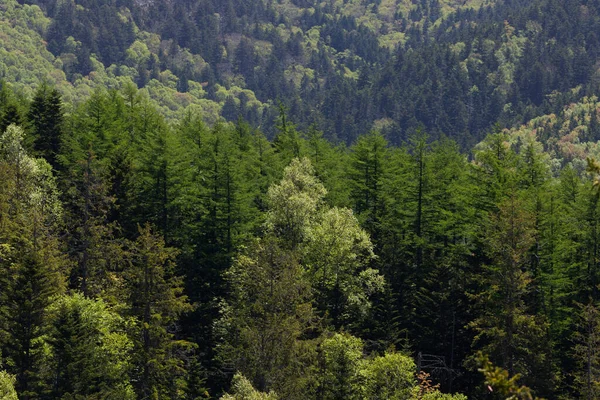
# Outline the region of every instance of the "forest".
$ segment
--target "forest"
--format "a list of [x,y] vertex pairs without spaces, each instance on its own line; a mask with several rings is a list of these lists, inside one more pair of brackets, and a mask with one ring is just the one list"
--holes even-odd
[[4,399],[118,399],[329,400],[398,399],[423,400],[600,398],[600,66],[600,4],[584,0],[343,0],[184,0],[180,1],[144,0],[0,0],[0,397]]
[[54,84],[70,103],[86,100],[96,86],[121,90],[130,80],[145,92],[169,122],[182,118],[186,110],[201,113],[210,125],[221,117],[235,123],[239,116],[272,139],[275,135],[280,102],[284,104],[290,117],[304,132],[315,124],[329,141],[351,145],[360,135],[374,129],[385,135],[393,145],[402,145],[422,126],[432,138],[452,137],[465,153],[482,140],[497,122],[504,127],[515,127],[541,115],[558,114],[568,105],[598,94],[599,85],[597,61],[599,56],[600,4],[587,0],[215,0],[102,0],[2,0],[1,27],[4,49],[0,49],[0,76],[31,98],[38,83],[45,80]]
[[[600,238],[600,163],[591,158],[584,162],[559,162],[538,139],[548,126],[510,130],[496,127],[467,155],[451,139],[432,140],[425,131],[417,131],[404,146],[392,146],[377,130],[361,135],[352,146],[332,145],[319,130],[298,131],[282,105],[274,141],[242,120],[206,125],[198,115],[190,114],[170,126],[133,83],[122,91],[99,89],[67,115],[58,90],[42,83],[26,108],[5,83],[2,87],[0,151],[0,264],[5,271],[0,282],[1,362],[21,399],[129,398],[198,399],[233,391],[221,398],[409,399],[462,399],[441,392],[460,392],[477,399],[487,394],[484,378],[503,388],[518,373],[518,384],[544,398],[597,398],[600,376],[598,291]],[[595,120],[581,111],[560,116],[558,125]],[[425,374],[416,379],[417,362]],[[587,109],[597,113],[597,102]]]

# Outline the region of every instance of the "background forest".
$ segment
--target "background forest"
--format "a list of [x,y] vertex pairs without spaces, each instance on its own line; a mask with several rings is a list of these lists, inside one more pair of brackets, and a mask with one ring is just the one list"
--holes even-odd
[[599,54],[600,5],[583,0],[475,1],[248,0],[210,1],[0,1],[0,269],[0,393],[6,398],[35,399],[396,399],[532,398],[531,392],[543,398],[600,398],[600,183]]

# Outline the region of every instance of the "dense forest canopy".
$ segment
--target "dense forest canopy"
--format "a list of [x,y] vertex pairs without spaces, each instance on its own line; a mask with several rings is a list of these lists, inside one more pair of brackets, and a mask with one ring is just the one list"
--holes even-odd
[[0,0],[0,397],[10,399],[331,399],[600,398],[600,155],[599,44],[600,4],[584,0],[418,0],[280,0],[176,1]]
[[[329,140],[350,144],[361,134],[375,128],[383,132],[393,144],[403,143],[417,129],[424,127],[432,137],[452,136],[465,151],[480,141],[497,121],[506,126],[523,123],[535,117],[561,111],[566,105],[597,93],[597,76],[599,7],[595,2],[576,0],[495,1],[405,0],[293,1],[289,0],[167,1],[85,1],[25,0],[22,7],[14,1],[4,0],[5,32],[21,55],[9,49],[0,71],[8,80],[30,84],[45,78],[54,83],[71,99],[85,98],[96,85],[120,88],[130,79],[146,91],[170,120],[189,108],[199,111],[212,123],[220,116],[234,123],[239,116],[272,138],[276,132],[279,101],[287,107],[290,118],[303,130],[315,123]],[[41,68],[32,69],[27,60],[33,59]]]

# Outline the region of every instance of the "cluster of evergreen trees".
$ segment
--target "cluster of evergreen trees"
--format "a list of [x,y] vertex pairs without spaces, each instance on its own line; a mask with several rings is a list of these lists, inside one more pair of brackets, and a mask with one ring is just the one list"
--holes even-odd
[[222,117],[234,123],[239,116],[271,137],[277,133],[277,100],[284,102],[292,119],[305,131],[315,122],[328,138],[351,145],[359,135],[376,127],[386,133],[392,143],[399,146],[422,125],[436,139],[448,134],[466,151],[479,142],[498,120],[506,126],[524,122],[536,116],[559,112],[565,105],[598,92],[597,68],[600,20],[599,4],[582,0],[511,0],[450,2],[437,0],[422,0],[417,2],[352,0],[343,2],[306,0],[156,1],[123,0],[101,3],[86,1],[26,0],[20,2],[39,5],[49,19],[46,28],[38,29],[70,82],[77,85],[101,64],[114,76],[132,78],[140,88],[164,85],[180,93],[156,93],[152,96],[170,108],[182,108],[176,97],[186,94],[211,102]]
[[[19,398],[201,398],[231,389],[226,398],[445,398],[428,380],[441,384],[441,391],[458,391],[476,398],[486,394],[478,369],[482,353],[543,397],[596,397],[600,379],[598,298],[600,235],[600,165],[591,158],[586,169],[581,163],[556,163],[533,136],[515,136],[496,128],[466,156],[451,139],[432,140],[418,131],[402,147],[392,147],[380,132],[364,133],[351,147],[333,146],[315,127],[300,133],[282,108],[273,142],[243,121],[206,126],[199,115],[189,114],[169,126],[133,84],[120,91],[97,89],[81,104],[62,104],[58,91],[41,84],[31,102],[25,102],[4,83],[0,94],[0,238],[0,345],[3,369],[13,376]],[[428,369],[421,355],[433,355],[444,360],[444,368]],[[432,377],[415,381],[415,361]]]

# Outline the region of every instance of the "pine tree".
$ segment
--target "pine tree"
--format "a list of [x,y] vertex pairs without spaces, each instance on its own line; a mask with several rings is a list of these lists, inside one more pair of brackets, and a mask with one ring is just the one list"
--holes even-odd
[[508,140],[508,136],[503,132],[499,126],[496,126],[493,133],[489,134],[475,149],[474,162],[473,168],[471,172],[476,191],[473,195],[475,200],[474,205],[477,209],[485,212],[497,210],[497,206],[515,186],[516,182],[519,178],[516,172],[518,158]]
[[[525,380],[540,390],[548,389],[552,382],[542,377],[549,372],[542,366],[549,366],[547,362],[548,353],[547,324],[543,317],[532,315],[530,306],[526,303],[531,287],[531,273],[525,269],[528,261],[528,252],[534,242],[533,215],[525,208],[526,203],[515,193],[499,205],[499,212],[490,216],[486,229],[487,252],[491,262],[484,270],[482,291],[475,296],[478,317],[469,325],[476,332],[473,347],[489,355],[511,374],[521,373]],[[537,371],[533,375],[530,371]]]
[[294,158],[300,157],[304,154],[303,145],[295,125],[288,120],[287,109],[281,102],[279,105],[279,114],[277,126],[277,132],[273,141],[273,145],[277,153],[280,161],[283,165],[287,165]]
[[108,218],[116,200],[108,194],[109,189],[106,168],[96,156],[90,145],[84,158],[73,165],[65,172],[64,182],[70,189],[62,196],[65,200],[66,218],[70,228],[68,237],[70,254],[78,266],[71,273],[71,286],[81,291],[84,296],[92,298],[101,297],[108,301],[124,300],[121,293],[118,275],[125,266],[125,258],[121,243],[114,233],[118,230],[117,222],[109,222]]
[[363,394],[364,386],[361,375],[363,351],[363,344],[362,340],[347,334],[334,334],[331,338],[327,338],[321,343],[320,348],[323,370],[320,379],[322,398],[326,400],[339,400],[346,399],[357,400],[363,398]]
[[[408,283],[415,283],[412,288],[401,280],[399,292],[403,294],[403,298],[416,312],[409,327],[414,344],[421,351],[445,356],[452,369],[457,356],[464,354],[468,347],[468,338],[456,332],[461,330],[468,313],[468,300],[464,294],[467,278],[472,271],[472,258],[475,234],[475,211],[471,205],[472,187],[466,174],[468,166],[464,157],[458,151],[456,143],[444,139],[427,144],[424,136],[416,136],[409,151],[408,169],[404,169],[404,181],[401,177],[390,189],[403,193],[389,203],[394,205],[396,215],[403,215],[399,225],[406,230],[395,230],[395,236],[403,238],[397,242],[399,248],[406,252],[399,257],[398,273],[408,272]],[[403,267],[402,258],[411,263]],[[434,380],[443,378],[433,374]],[[391,224],[398,220],[392,219]]]
[[34,138],[34,148],[36,152],[47,160],[55,170],[60,166],[57,159],[60,150],[63,120],[64,118],[63,114],[61,96],[57,89],[49,87],[46,83],[42,83],[38,88],[29,109],[28,116],[32,134]]
[[168,238],[170,231],[170,204],[172,191],[171,186],[171,168],[170,147],[172,143],[172,134],[165,125],[155,131],[147,132],[135,154],[133,176],[129,179],[130,184],[128,196],[128,207],[130,222],[141,224],[148,222],[156,225],[165,238]]
[[386,172],[388,157],[387,141],[380,133],[373,131],[366,135],[361,136],[351,150],[352,152],[349,171],[351,192],[350,196],[353,203],[353,208],[362,224],[378,247],[379,244],[379,236],[381,220],[385,207],[385,200],[382,194],[383,178]]
[[172,158],[176,163],[186,151],[187,162],[181,162],[178,172],[173,173],[175,194],[174,209],[180,217],[178,240],[184,251],[181,255],[182,267],[186,274],[186,286],[192,300],[199,304],[194,314],[190,315],[187,327],[206,356],[205,360],[212,358],[215,337],[212,332],[213,321],[219,317],[219,307],[217,299],[225,295],[223,272],[230,267],[237,250],[249,242],[254,232],[260,229],[264,216],[260,214],[258,200],[265,195],[260,193],[263,179],[271,179],[262,174],[259,157],[255,148],[253,133],[246,127],[217,124],[211,129],[204,127],[196,116],[190,115],[179,128],[178,138],[183,148],[178,151],[178,158]]
[[184,313],[191,311],[192,307],[183,293],[183,279],[175,275],[175,264],[176,250],[165,246],[164,240],[152,232],[150,225],[139,228],[139,236],[131,249],[131,266],[123,273],[128,291],[128,304],[131,316],[135,317],[137,323],[131,335],[134,346],[134,372],[132,378],[135,382],[134,387],[138,397],[155,399],[164,398],[177,398],[185,375],[183,355],[191,349],[191,344],[183,340],[177,340],[177,322]]
[[20,110],[14,102],[10,102],[0,109],[0,131],[4,131],[9,126],[12,124],[16,125],[21,126],[23,121]]
[[126,333],[126,321],[101,300],[94,300],[86,298],[80,294],[76,293],[70,296],[63,296],[55,300],[48,308],[47,334],[44,338],[45,349],[43,374],[46,396],[53,398],[69,398],[69,397],[134,399],[135,395],[130,382],[132,342]]
[[577,321],[577,329],[574,335],[574,339],[575,345],[573,349],[573,355],[576,361],[576,369],[573,373],[575,380],[575,388],[581,397],[589,400],[598,398],[600,395],[600,338],[599,333],[600,329],[600,315],[597,308],[592,302],[585,305],[579,304],[579,311]]
[[349,198],[349,188],[346,184],[346,167],[348,164],[349,155],[346,148],[342,146],[338,146],[334,147],[328,140],[323,137],[323,132],[319,131],[314,124],[310,126],[306,136],[307,155],[315,169],[315,174],[323,183],[327,190],[326,200],[333,206],[344,206],[349,207],[351,204]]
[[3,270],[0,295],[0,319],[2,323],[2,355],[7,359],[10,370],[16,377],[16,388],[21,398],[28,399],[40,394],[40,364],[43,351],[40,340],[45,334],[44,326],[46,309],[53,297],[64,290],[64,276],[67,264],[60,250],[57,230],[61,214],[61,207],[50,165],[45,160],[29,157],[23,147],[23,130],[11,124],[0,136],[0,179],[3,183],[0,188],[0,266]]

